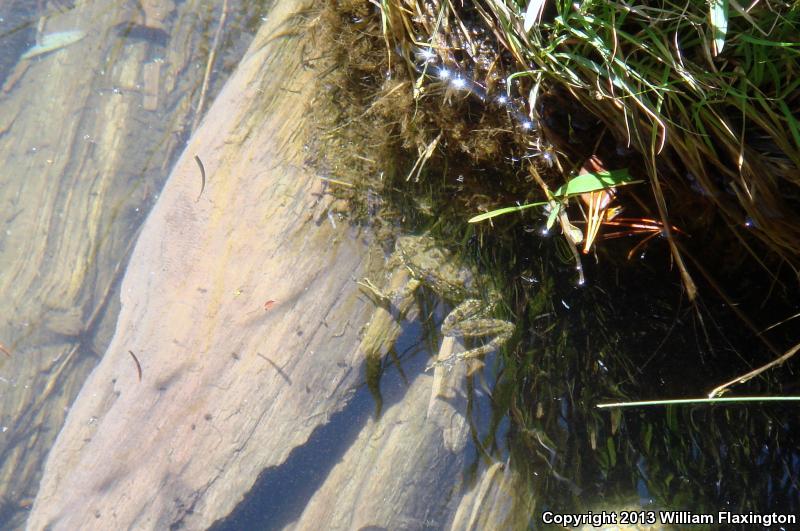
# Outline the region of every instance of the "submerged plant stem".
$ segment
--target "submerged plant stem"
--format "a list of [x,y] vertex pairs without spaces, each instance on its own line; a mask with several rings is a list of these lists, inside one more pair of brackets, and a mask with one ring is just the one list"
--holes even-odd
[[198,105],[196,109],[191,131],[196,130],[202,117],[205,104],[206,95],[209,87],[210,78],[216,58],[222,32],[224,27],[228,12],[228,0],[224,0],[221,14],[209,54],[200,93]]
[[708,396],[711,398],[721,395],[727,388],[733,385],[744,383],[771,368],[782,364],[797,353],[800,349],[800,342],[779,357],[763,366],[738,377],[719,386],[712,390]]
[[758,402],[800,401],[800,396],[754,396],[750,397],[709,398],[676,399],[645,401],[624,402],[597,404],[597,409],[604,409],[634,407],[659,406],[693,404],[701,404]]

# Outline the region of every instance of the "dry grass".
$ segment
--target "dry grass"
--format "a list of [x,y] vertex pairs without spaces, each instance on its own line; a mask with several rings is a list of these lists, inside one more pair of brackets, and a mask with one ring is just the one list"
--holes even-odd
[[[612,166],[613,151],[634,150],[650,186],[649,197],[638,196],[640,208],[663,222],[671,250],[691,296],[695,287],[669,227],[678,222],[697,230],[729,232],[729,238],[772,274],[784,262],[796,272],[800,269],[800,226],[798,193],[800,157],[800,96],[797,60],[800,49],[796,43],[798,12],[787,2],[755,3],[746,11],[716,3],[716,26],[709,23],[709,7],[705,1],[628,3],[622,2],[545,2],[540,21],[533,12],[526,18],[528,2],[509,0],[381,0],[382,23],[388,52],[402,62],[414,84],[414,97],[421,102],[447,85],[453,93],[453,75],[468,82],[466,91],[489,107],[499,94],[509,98],[512,117],[541,125],[538,134],[528,137],[529,147],[554,146],[568,175],[590,156],[599,154]],[[724,36],[720,33],[722,21],[728,26]]]

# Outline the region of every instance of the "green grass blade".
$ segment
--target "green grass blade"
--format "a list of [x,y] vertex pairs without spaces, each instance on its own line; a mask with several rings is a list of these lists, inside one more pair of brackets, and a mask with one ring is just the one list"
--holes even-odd
[[530,0],[525,14],[523,28],[525,33],[528,33],[535,26],[539,24],[545,5],[545,0]]
[[777,102],[777,103],[782,113],[783,113],[787,123],[797,147],[800,149],[800,123],[793,115],[785,101],[781,100]]
[[722,52],[725,42],[728,24],[728,0],[711,0],[710,7],[710,20],[714,37],[712,55],[717,56]]
[[610,403],[597,404],[597,408],[603,409],[610,408],[641,407],[656,406],[687,405],[710,404],[739,404],[749,402],[787,402],[800,401],[800,396],[746,396],[744,397],[706,398],[680,399],[664,400],[641,401]]
[[475,223],[489,219],[504,214],[516,212],[530,208],[546,205],[548,201],[538,202],[532,203],[511,207],[506,207],[481,214],[473,217],[468,220],[469,223]]
[[576,176],[556,190],[554,196],[561,198],[569,197],[613,187],[638,183],[643,181],[634,181],[627,169],[612,170],[594,173],[587,173]]
[[800,42],[787,42],[771,41],[757,38],[747,34],[742,33],[738,35],[738,38],[746,42],[766,46],[789,48],[800,47]]

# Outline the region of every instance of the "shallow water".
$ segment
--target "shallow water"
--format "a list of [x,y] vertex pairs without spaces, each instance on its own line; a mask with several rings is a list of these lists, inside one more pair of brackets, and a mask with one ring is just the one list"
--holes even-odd
[[[341,368],[357,372],[342,393],[341,409],[325,413],[304,444],[293,447],[281,464],[241,472],[256,483],[232,513],[214,525],[216,529],[311,528],[318,514],[335,514],[343,528],[356,528],[350,506],[374,509],[373,528],[445,528],[469,521],[509,528],[542,527],[541,512],[609,511],[623,507],[701,511],[797,511],[797,480],[800,470],[794,409],[790,406],[678,407],[617,413],[596,410],[596,403],[613,400],[695,395],[719,374],[719,367],[752,345],[733,320],[722,321],[715,308],[697,314],[680,301],[674,277],[644,275],[587,264],[589,285],[576,290],[571,265],[559,263],[550,241],[527,235],[525,257],[493,256],[494,266],[511,279],[536,278],[512,307],[522,331],[518,343],[497,357],[486,359],[487,369],[463,380],[464,391],[449,403],[465,419],[470,432],[452,435],[464,445],[442,450],[442,432],[415,422],[428,415],[430,375],[423,371],[442,339],[436,334],[445,311],[434,299],[423,300],[421,315],[436,317],[406,324],[395,354],[383,361],[379,416],[376,397],[368,388],[365,361]],[[84,20],[81,8],[99,10],[95,31],[81,41],[38,58],[9,86],[20,56],[34,44],[39,14],[13,4],[0,29],[0,78],[9,88],[0,100],[0,149],[5,165],[0,194],[6,213],[0,240],[0,291],[10,310],[0,324],[0,340],[13,354],[0,365],[2,488],[1,528],[21,527],[35,495],[43,459],[84,379],[106,350],[116,319],[119,283],[138,230],[192,131],[206,56],[219,20],[221,3],[209,10],[197,2],[183,2],[160,30],[118,22],[129,13],[111,1],[51,14],[63,31]],[[266,7],[233,3],[205,108],[237,62]],[[359,454],[402,448],[427,429],[429,436],[418,452],[408,451],[402,471],[372,455],[359,462]],[[165,65],[158,95],[144,91],[144,64]],[[636,267],[648,271],[662,267],[666,260],[655,250]],[[61,83],[81,71],[66,97],[45,83]],[[473,494],[473,519],[458,516],[468,496]],[[289,300],[276,300],[279,312],[303,312]],[[380,515],[376,505],[387,513],[404,512],[404,524]],[[174,44],[183,50],[169,61],[164,57]],[[499,463],[513,480],[493,476]],[[200,452],[191,459],[202,468],[207,458]],[[265,304],[258,320],[272,318]],[[698,315],[715,321],[704,329]],[[370,500],[379,491],[388,499]],[[349,480],[359,485],[347,493]],[[399,486],[379,490],[395,480]]]
[[[104,353],[114,329],[119,303],[119,283],[140,227],[192,131],[210,47],[220,19],[222,1],[212,7],[202,2],[150,2],[148,11],[131,10],[125,2],[30,2],[0,1],[0,157],[4,161],[0,185],[0,293],[5,311],[0,323],[0,342],[11,355],[0,357],[0,501],[0,528],[21,528],[36,492],[44,460],[84,379]],[[264,14],[267,2],[228,2],[228,14],[204,97],[206,109],[248,46]],[[53,49],[35,56],[28,52],[39,45]]]

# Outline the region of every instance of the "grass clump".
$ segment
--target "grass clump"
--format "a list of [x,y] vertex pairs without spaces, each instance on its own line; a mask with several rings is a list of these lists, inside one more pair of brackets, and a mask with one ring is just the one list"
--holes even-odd
[[[506,309],[518,324],[518,344],[507,348],[493,392],[497,419],[511,417],[511,454],[554,508],[582,507],[580,498],[611,499],[646,484],[647,491],[670,508],[712,508],[729,499],[742,499],[741,509],[796,506],[797,430],[787,413],[774,404],[729,408],[671,406],[660,410],[601,411],[596,403],[697,396],[780,355],[798,339],[786,324],[796,311],[796,273],[799,259],[797,207],[797,105],[795,12],[788,3],[757,4],[745,11],[725,2],[542,2],[506,0],[354,0],[324,3],[333,27],[321,49],[337,59],[339,69],[324,72],[319,109],[323,143],[333,178],[348,182],[356,209],[370,196],[384,199],[384,208],[363,218],[450,228],[462,250],[504,270],[499,276],[509,284]],[[588,249],[604,261],[584,259],[587,286],[575,290],[574,259],[580,238],[599,227],[601,238],[620,232],[646,238],[637,244],[608,242]],[[754,395],[795,394],[784,366],[735,389]],[[558,223],[573,248],[541,237],[541,228]],[[680,267],[683,284],[693,296],[695,276],[702,296],[688,305],[669,263]],[[772,475],[750,473],[756,448],[786,448],[758,455]],[[627,226],[607,213],[612,201],[626,208]],[[786,462],[792,464],[780,489],[770,485]],[[625,251],[640,258],[628,268],[624,262]],[[463,226],[474,215],[482,215],[485,223]],[[667,245],[646,241],[661,234]],[[538,204],[550,212],[524,207]]]
[[[800,219],[797,214],[800,155],[798,56],[798,9],[789,2],[758,3],[746,8],[724,1],[653,2],[593,1],[577,3],[560,0],[474,0],[456,3],[433,0],[382,0],[383,25],[389,50],[400,54],[414,82],[416,100],[427,98],[426,87],[447,83],[452,92],[465,91],[490,106],[499,101],[521,128],[531,129],[526,141],[529,154],[561,166],[566,179],[592,156],[598,157],[608,171],[630,166],[649,182],[650,193],[636,199],[643,214],[659,220],[691,296],[695,288],[670,229],[673,223],[700,231],[729,231],[730,241],[746,250],[771,273],[784,261],[797,273],[800,262]],[[767,259],[754,246],[770,250]]]

